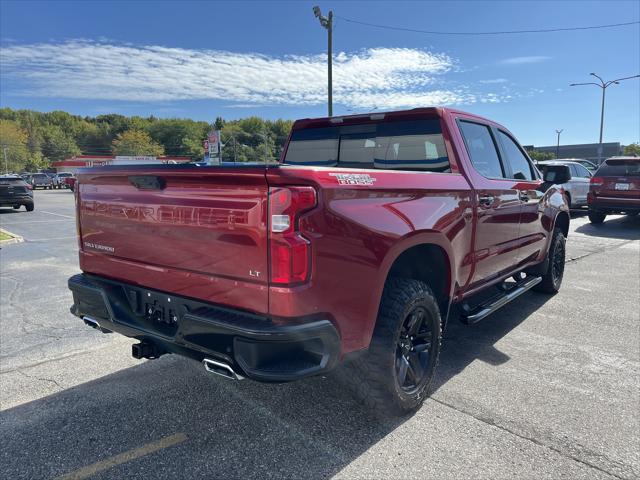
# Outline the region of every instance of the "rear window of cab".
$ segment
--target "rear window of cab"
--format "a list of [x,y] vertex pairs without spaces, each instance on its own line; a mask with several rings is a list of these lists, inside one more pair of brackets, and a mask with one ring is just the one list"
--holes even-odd
[[439,119],[427,119],[423,120],[386,122],[355,125],[341,125],[317,128],[307,128],[293,131],[283,164],[325,166],[352,168],[396,170],[410,170],[447,173],[451,170]]

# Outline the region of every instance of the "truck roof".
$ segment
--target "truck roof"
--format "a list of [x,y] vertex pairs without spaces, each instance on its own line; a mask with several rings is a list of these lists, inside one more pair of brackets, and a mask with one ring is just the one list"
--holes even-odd
[[419,108],[390,111],[374,111],[367,113],[363,113],[347,115],[340,115],[329,117],[306,118],[295,121],[292,128],[296,129],[337,125],[354,121],[374,122],[384,119],[410,119],[417,116],[421,116],[425,115],[442,117],[447,113],[465,114],[491,124],[497,123],[490,120],[472,113],[446,107],[421,107]]

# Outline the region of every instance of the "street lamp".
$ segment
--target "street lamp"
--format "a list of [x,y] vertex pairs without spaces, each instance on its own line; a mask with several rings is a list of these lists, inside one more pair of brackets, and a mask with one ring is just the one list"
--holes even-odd
[[313,10],[314,15],[319,19],[321,26],[327,30],[328,34],[328,116],[331,117],[333,112],[332,103],[332,42],[333,20],[333,12],[329,11],[327,17],[323,16],[319,7],[314,5]]
[[560,139],[560,135],[563,131],[563,129],[559,129],[561,130],[555,130],[557,134],[557,138],[556,155],[556,159],[560,158],[559,157],[559,151]]
[[602,148],[603,130],[604,118],[605,96],[606,89],[613,84],[618,85],[620,81],[636,78],[640,78],[640,75],[630,76],[608,81],[604,81],[601,77],[594,73],[590,73],[591,76],[596,77],[599,81],[599,83],[594,82],[578,83],[573,83],[569,86],[594,85],[602,89],[602,94],[601,110],[600,131],[599,139],[598,156],[598,162],[601,163],[602,161]]

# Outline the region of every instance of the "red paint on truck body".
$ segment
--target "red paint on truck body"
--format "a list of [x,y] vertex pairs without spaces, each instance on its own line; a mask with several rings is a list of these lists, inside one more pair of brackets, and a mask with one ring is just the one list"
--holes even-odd
[[[456,122],[464,118],[509,132],[491,121],[455,110],[430,108],[384,114],[384,120],[439,117],[452,173],[435,173],[383,170],[366,170],[375,180],[374,185],[346,185],[338,183],[335,174],[360,172],[347,168],[290,166],[233,168],[217,167],[149,166],[143,170],[124,167],[91,168],[79,175],[78,192],[81,235],[80,267],[84,272],[268,316],[279,324],[329,318],[340,333],[342,354],[367,347],[374,327],[384,284],[394,261],[409,248],[427,243],[439,247],[447,259],[444,296],[451,302],[458,301],[544,259],[558,213],[567,210],[563,195],[553,187],[543,194],[537,188],[542,181],[494,180],[483,177],[474,169]],[[309,281],[288,288],[269,283],[269,189],[293,186],[315,188],[317,205],[299,216],[297,229],[310,245]],[[162,190],[145,190],[134,187],[128,178],[134,174],[160,178],[165,182]],[[294,124],[294,129],[333,125],[329,119],[300,120]],[[346,124],[376,122],[368,116],[343,117]],[[485,208],[479,207],[479,196],[490,195],[494,202]]]

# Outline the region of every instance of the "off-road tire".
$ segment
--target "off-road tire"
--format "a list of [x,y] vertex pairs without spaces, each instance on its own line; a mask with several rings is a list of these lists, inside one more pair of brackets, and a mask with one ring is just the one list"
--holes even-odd
[[25,205],[26,211],[28,212],[32,212],[34,209],[34,205]]
[[588,215],[589,220],[592,224],[599,225],[603,223],[606,217],[606,214],[592,210],[589,210]]
[[547,266],[546,271],[542,276],[542,281],[533,287],[533,290],[549,294],[554,294],[558,292],[562,282],[564,271],[566,248],[566,240],[562,231],[558,226],[554,230],[553,235],[547,256]]
[[[428,395],[429,388],[432,382],[440,353],[442,320],[437,300],[427,283],[415,280],[402,278],[392,278],[387,281],[384,289],[377,321],[368,351],[342,367],[342,378],[348,382],[357,399],[383,416],[400,416],[417,409]],[[421,382],[416,386],[415,391],[408,392],[402,389],[397,378],[396,367],[398,343],[407,317],[417,308],[424,312],[423,322],[430,322],[426,325],[431,329],[431,344],[428,354],[428,364]]]

